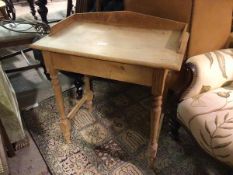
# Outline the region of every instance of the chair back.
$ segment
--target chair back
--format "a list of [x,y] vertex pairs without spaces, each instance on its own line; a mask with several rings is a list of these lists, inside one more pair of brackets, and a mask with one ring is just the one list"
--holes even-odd
[[218,50],[224,48],[226,44],[231,31],[232,22],[232,18],[233,0],[194,0],[193,5],[191,25],[190,37],[188,53],[188,57],[192,56],[197,55],[211,51]]
[[169,19],[178,21],[182,22],[186,22],[188,23],[190,21],[192,4],[192,0],[124,0],[124,6],[125,10],[129,11],[133,11],[151,15]]
[[189,24],[190,35],[190,39],[187,52],[187,58],[199,54],[224,48],[229,36],[231,31],[232,19],[232,14],[233,0],[124,0],[124,4],[125,10],[138,12],[151,15],[178,21],[185,22]]

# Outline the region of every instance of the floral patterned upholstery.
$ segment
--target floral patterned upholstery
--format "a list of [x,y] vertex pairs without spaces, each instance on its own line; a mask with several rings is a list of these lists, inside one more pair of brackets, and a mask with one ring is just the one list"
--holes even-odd
[[196,71],[191,86],[184,94],[182,100],[178,106],[178,119],[189,129],[196,140],[203,149],[212,156],[221,161],[233,167],[233,82],[233,49],[226,49],[224,50],[216,51],[190,58],[187,62],[192,63],[195,67]]

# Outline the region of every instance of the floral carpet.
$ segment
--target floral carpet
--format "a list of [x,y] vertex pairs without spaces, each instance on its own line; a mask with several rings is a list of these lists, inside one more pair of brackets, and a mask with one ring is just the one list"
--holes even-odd
[[[209,156],[201,150],[188,134],[181,128],[180,135],[181,141],[177,142],[171,139],[168,133],[168,123],[166,118],[161,132],[156,164],[154,171],[147,166],[147,151],[149,138],[150,114],[150,106],[151,100],[150,93],[150,89],[145,87],[100,79],[93,80],[94,102],[94,110],[90,113],[84,107],[78,112],[72,122],[72,144],[66,144],[63,139],[59,126],[59,116],[55,104],[54,98],[47,99],[41,103],[39,107],[27,112],[23,114],[26,125],[36,143],[48,166],[52,174],[57,175],[155,175],[227,175],[229,169]],[[73,90],[64,93],[66,112],[74,105]]]

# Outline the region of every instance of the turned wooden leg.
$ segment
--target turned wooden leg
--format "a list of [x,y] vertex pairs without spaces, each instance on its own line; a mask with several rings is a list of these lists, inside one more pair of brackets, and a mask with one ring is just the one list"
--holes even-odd
[[97,12],[101,11],[101,3],[102,5],[101,0],[96,0],[96,10]]
[[168,103],[167,107],[168,109],[166,111],[166,116],[167,116],[169,120],[168,119],[169,125],[169,134],[175,141],[179,141],[179,135],[180,123],[178,122],[177,115],[177,108],[179,101],[179,97],[175,92],[170,90],[169,93],[169,99],[167,105]]
[[57,72],[52,70],[49,70],[53,88],[54,90],[56,101],[56,102],[58,109],[61,118],[60,125],[62,131],[65,139],[67,143],[71,143],[71,130],[70,121],[66,118],[65,114],[64,105],[63,99],[62,92],[58,77]]
[[72,0],[67,0],[67,12],[66,17],[70,16],[72,12],[73,4]]
[[152,83],[152,90],[153,100],[152,104],[151,121],[151,131],[149,149],[149,163],[152,168],[153,168],[157,152],[158,148],[158,141],[163,117],[161,116],[163,99],[163,95],[166,79],[168,71],[167,70],[159,69],[158,69],[154,71],[154,73]]
[[75,13],[83,13],[88,11],[88,0],[76,0]]
[[171,137],[176,141],[179,141],[179,130],[181,126],[179,122],[178,121],[176,114],[174,113],[173,115],[169,117],[169,121],[170,133]]
[[34,4],[34,0],[27,0],[27,1],[29,5],[31,10],[31,14],[32,14],[35,20],[37,20],[38,19],[36,15],[35,5]]
[[83,81],[83,77],[77,77],[76,79],[75,77],[74,83],[76,90],[76,99],[79,100],[83,97],[83,88],[84,82]]
[[47,0],[38,0],[34,3],[38,6],[39,6],[38,12],[40,15],[43,22],[47,24],[48,23],[47,18],[47,16],[48,10],[46,6],[47,4]]
[[150,145],[150,165],[152,168],[157,154],[158,144],[158,137],[159,133],[161,112],[162,100],[162,96],[154,96],[153,99],[152,106],[151,123],[151,128]]
[[71,127],[69,119],[67,118],[65,114],[64,103],[62,94],[62,90],[59,82],[58,75],[58,70],[54,69],[53,65],[53,60],[52,56],[50,52],[43,51],[42,53],[43,53],[44,62],[46,66],[46,69],[47,71],[50,75],[51,80],[54,91],[56,103],[57,108],[60,115],[60,127],[64,137],[67,143],[71,143]]
[[92,106],[93,92],[91,90],[90,85],[90,81],[88,77],[84,77],[84,92],[82,98],[79,100],[78,100],[76,104],[73,108],[69,113],[67,116],[67,118],[71,120],[75,115],[79,109],[83,106],[84,106],[89,109],[90,113],[92,110]]
[[169,131],[170,129],[169,133],[172,138],[176,141],[179,141],[179,133],[180,125],[176,118],[174,117],[170,117],[169,120]]
[[87,76],[85,76],[84,79],[84,95],[87,95],[87,100],[85,105],[88,109],[90,113],[93,109],[93,96],[94,96],[92,91],[91,89],[90,78]]

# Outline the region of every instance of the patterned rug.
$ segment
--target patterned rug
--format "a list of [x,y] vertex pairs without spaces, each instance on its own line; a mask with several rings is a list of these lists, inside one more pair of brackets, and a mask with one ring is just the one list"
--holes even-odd
[[[147,165],[147,151],[149,135],[150,117],[150,89],[145,87],[123,83],[98,79],[93,81],[94,99],[94,109],[92,113],[83,108],[79,111],[73,120],[72,125],[72,144],[65,144],[59,128],[59,117],[55,105],[54,98],[48,99],[41,103],[40,106],[32,111],[24,112],[24,120],[29,130],[51,171],[55,175],[151,175],[155,174],[159,175],[223,175],[227,174],[228,168],[211,158],[202,151],[185,131],[181,129],[181,141],[178,143],[171,139],[168,133],[168,123],[166,117],[162,129],[159,143],[159,147],[155,169],[151,170]],[[64,93],[66,111],[67,113],[74,104],[73,91]]]

